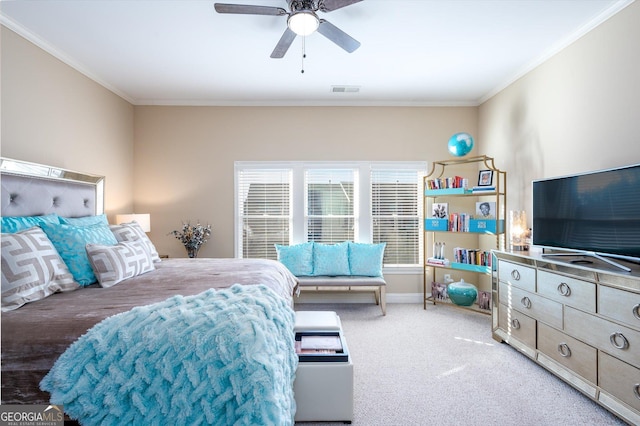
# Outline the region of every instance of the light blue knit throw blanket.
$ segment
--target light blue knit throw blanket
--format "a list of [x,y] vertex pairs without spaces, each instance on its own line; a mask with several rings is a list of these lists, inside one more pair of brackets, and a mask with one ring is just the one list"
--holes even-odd
[[227,425],[292,425],[295,412],[293,385],[298,360],[294,348],[294,314],[288,303],[264,285],[244,286],[235,284],[232,288],[217,291],[211,290],[189,297],[175,296],[161,303],[140,307],[106,319],[92,328],[62,354],[40,385],[42,390],[50,392],[52,404],[63,404],[66,414],[86,425],[189,425],[204,424]]

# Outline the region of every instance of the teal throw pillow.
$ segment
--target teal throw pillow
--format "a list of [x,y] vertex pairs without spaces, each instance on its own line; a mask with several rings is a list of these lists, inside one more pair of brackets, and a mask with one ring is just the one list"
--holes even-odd
[[98,224],[103,224],[108,225],[108,221],[105,213],[98,215],[79,217],[72,218],[68,217],[60,217],[60,223],[78,226],[86,226]]
[[311,242],[288,246],[275,244],[278,260],[287,267],[292,274],[298,276],[311,276],[313,273],[313,243]]
[[91,284],[97,280],[92,269],[87,253],[86,248],[86,244],[114,245],[118,242],[108,226],[103,224],[99,224],[86,226],[78,226],[66,224],[54,224],[44,223],[40,226],[45,232],[62,258],[72,274],[76,282],[83,286]]
[[332,276],[350,275],[348,256],[348,251],[349,243],[347,242],[340,243],[331,245],[319,243],[314,243],[313,252],[313,262],[314,267],[313,274],[317,276],[321,275]]
[[386,248],[386,243],[371,244],[349,242],[349,262],[351,275],[377,277],[382,275],[382,268],[385,246]]
[[49,215],[33,216],[24,216],[6,217],[2,217],[1,224],[1,233],[15,233],[36,226],[38,226],[43,223],[61,223],[57,214],[47,214]]

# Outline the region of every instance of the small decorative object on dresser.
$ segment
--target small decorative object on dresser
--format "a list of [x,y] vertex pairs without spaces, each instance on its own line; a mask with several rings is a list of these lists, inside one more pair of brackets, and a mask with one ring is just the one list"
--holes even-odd
[[198,221],[195,226],[188,222],[183,223],[182,230],[174,230],[169,233],[182,242],[187,252],[189,258],[196,258],[200,248],[204,243],[206,243],[211,234],[211,225],[201,225]]

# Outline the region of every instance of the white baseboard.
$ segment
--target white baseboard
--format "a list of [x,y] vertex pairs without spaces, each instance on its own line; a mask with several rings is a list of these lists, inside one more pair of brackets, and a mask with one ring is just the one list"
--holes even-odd
[[[375,303],[373,292],[369,292],[353,291],[349,292],[345,291],[331,292],[302,291],[299,297],[294,297],[294,303]],[[387,304],[394,303],[423,303],[422,297],[422,293],[386,293],[386,300]]]

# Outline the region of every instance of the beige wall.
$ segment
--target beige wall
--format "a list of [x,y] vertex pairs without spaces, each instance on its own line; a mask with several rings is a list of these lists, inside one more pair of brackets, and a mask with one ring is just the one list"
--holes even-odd
[[1,140],[0,153],[4,157],[52,165],[63,168],[106,176],[105,185],[105,207],[108,214],[131,210],[133,206],[133,106],[124,100],[32,44],[7,28],[1,27]]
[[531,181],[536,178],[549,177],[604,168],[640,163],[640,24],[640,2],[635,2],[482,105],[479,110],[479,137],[487,154],[496,156],[498,163],[508,171],[508,203],[510,209],[526,209],[531,226]]
[[[177,257],[185,257],[185,250],[175,238],[166,234],[188,220],[206,222],[213,224],[213,237],[201,250],[200,256],[229,257],[234,256],[234,161],[290,160],[435,160],[449,157],[445,143],[454,132],[463,130],[474,134],[477,129],[477,107],[462,108],[292,107],[176,107],[139,106],[135,108],[135,189],[136,209],[152,213],[152,238],[159,251]],[[421,276],[388,276],[389,292],[421,292]]]

